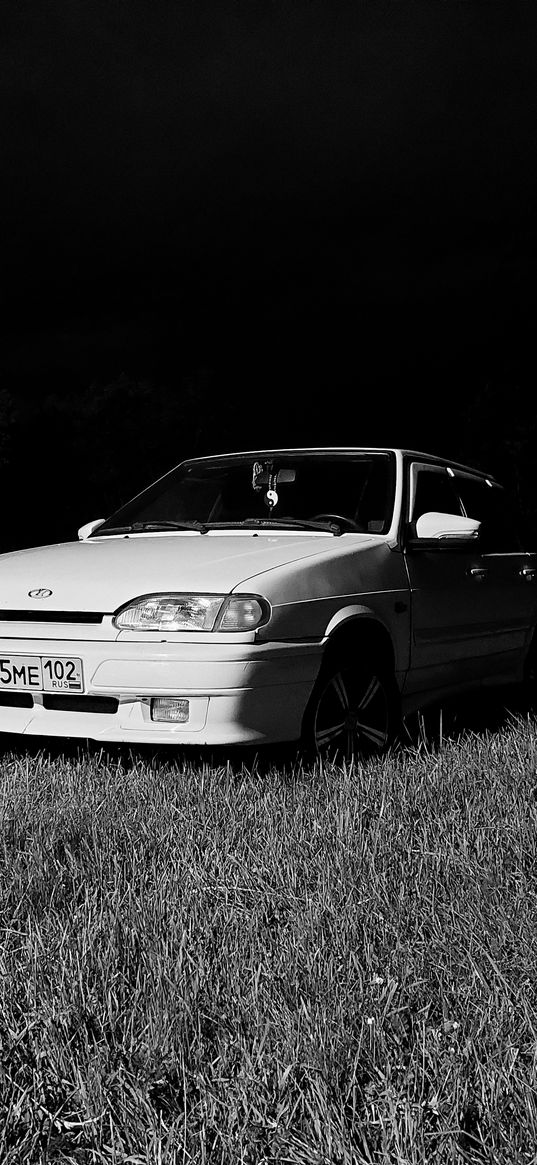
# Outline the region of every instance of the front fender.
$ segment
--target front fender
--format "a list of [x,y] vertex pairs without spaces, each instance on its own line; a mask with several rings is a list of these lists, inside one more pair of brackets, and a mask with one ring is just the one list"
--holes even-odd
[[324,638],[326,640],[333,634],[336,629],[341,627],[347,623],[354,622],[358,619],[367,618],[382,626],[390,635],[390,628],[373,608],[365,604],[349,604],[334,613],[328,623],[325,631]]
[[384,635],[392,646],[395,671],[399,684],[402,684],[409,665],[409,617],[401,617],[406,613],[394,614],[390,620],[367,604],[349,604],[334,613],[327,625],[323,642],[325,648],[335,634],[344,635],[346,630],[355,632],[359,630],[360,621],[368,624],[368,629],[377,628],[379,633]]

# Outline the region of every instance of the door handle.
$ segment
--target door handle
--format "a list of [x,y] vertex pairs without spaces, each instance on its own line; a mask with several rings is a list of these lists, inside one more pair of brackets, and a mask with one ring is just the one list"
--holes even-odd
[[529,566],[525,566],[520,569],[518,573],[521,578],[525,581],[530,582],[534,581],[536,572],[535,567]]
[[467,573],[470,577],[476,581],[484,581],[488,574],[488,568],[475,566],[468,569]]

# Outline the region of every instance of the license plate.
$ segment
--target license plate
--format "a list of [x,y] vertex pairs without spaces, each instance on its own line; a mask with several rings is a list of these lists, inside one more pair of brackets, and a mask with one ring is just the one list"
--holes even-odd
[[15,689],[43,691],[83,692],[83,681],[82,662],[79,658],[23,655],[0,656],[0,689]]

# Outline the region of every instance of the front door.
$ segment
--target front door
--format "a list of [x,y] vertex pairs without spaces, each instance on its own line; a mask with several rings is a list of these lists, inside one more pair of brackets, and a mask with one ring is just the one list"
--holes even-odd
[[405,554],[412,604],[411,668],[405,692],[441,691],[452,686],[508,680],[519,677],[535,619],[537,589],[534,556],[523,553],[517,540],[514,520],[500,522],[499,512],[505,506],[503,490],[485,479],[444,467],[414,462],[410,468],[408,511],[410,521],[431,510],[477,518],[482,522],[479,541],[462,548],[408,548]]

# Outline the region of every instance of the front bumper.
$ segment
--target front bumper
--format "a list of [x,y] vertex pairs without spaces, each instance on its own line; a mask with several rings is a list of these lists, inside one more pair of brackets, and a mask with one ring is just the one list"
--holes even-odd
[[[42,736],[75,737],[112,742],[198,744],[240,744],[291,741],[300,737],[304,711],[320,665],[321,643],[216,643],[93,641],[18,638],[0,640],[0,653],[7,655],[75,656],[82,659],[85,697],[111,697],[119,702],[113,713],[83,710],[84,699],[63,700],[69,707],[48,707],[43,693],[33,692],[30,707],[15,707],[5,704],[11,697],[0,687],[0,731]],[[151,698],[157,696],[176,696],[189,699],[189,718],[185,724],[165,724],[151,721]]]

